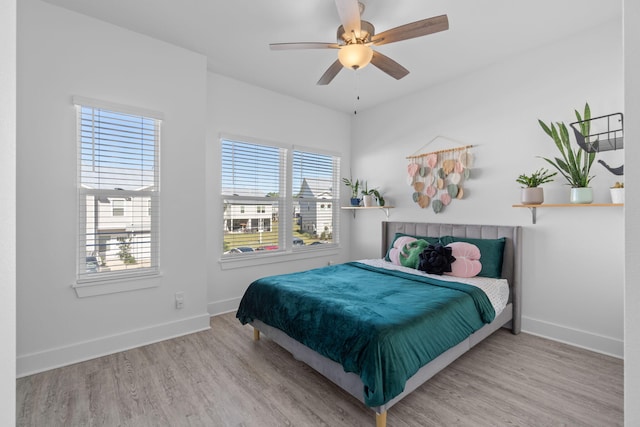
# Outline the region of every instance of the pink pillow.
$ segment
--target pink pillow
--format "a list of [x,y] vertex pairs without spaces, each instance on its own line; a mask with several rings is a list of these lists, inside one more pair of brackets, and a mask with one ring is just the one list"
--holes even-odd
[[452,255],[457,259],[451,265],[452,272],[445,272],[444,274],[465,278],[473,277],[479,274],[482,268],[482,265],[479,260],[481,258],[481,254],[479,248],[472,244],[464,242],[453,242],[446,246],[452,248]]

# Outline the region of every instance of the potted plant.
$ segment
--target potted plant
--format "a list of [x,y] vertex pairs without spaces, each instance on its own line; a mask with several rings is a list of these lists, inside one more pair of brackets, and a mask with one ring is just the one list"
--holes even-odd
[[524,186],[521,191],[521,204],[542,204],[544,200],[543,188],[538,186],[553,181],[553,177],[558,174],[555,172],[551,173],[548,169],[542,168],[529,175],[521,174],[515,181]]
[[350,178],[342,178],[343,183],[351,189],[351,193],[350,204],[353,206],[358,206],[360,205],[359,192],[360,181],[356,179],[355,181]]
[[385,206],[385,200],[378,190],[376,189],[372,189],[373,195],[378,203],[378,205],[382,207]]
[[[552,159],[541,157],[559,171],[571,187],[571,203],[591,203],[593,200],[593,194],[592,190],[589,186],[590,181],[594,178],[590,174],[590,170],[595,158],[596,152],[587,152],[578,147],[576,150],[572,149],[568,130],[565,124],[561,122],[546,124],[542,121],[538,120],[540,125],[547,135],[552,138],[562,157],[556,157]],[[589,121],[591,117],[588,102],[585,106],[583,118],[576,109],[575,113],[580,123],[581,133],[587,137],[589,134],[590,126]]]
[[361,183],[363,187],[361,191],[363,205],[366,207],[370,207],[373,206],[373,197],[374,199],[373,192],[375,190],[369,190],[368,187],[367,181],[362,181]]
[[367,182],[363,180],[362,184],[365,188],[360,192],[363,196],[363,203],[365,207],[373,206],[374,197],[380,207],[385,205],[385,201],[381,194],[376,188],[372,189],[368,189]]
[[610,191],[612,203],[617,204],[623,204],[624,202],[624,183],[622,182],[616,182],[610,189]]

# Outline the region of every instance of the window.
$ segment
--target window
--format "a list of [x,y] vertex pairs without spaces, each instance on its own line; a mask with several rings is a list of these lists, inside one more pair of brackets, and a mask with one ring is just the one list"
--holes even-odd
[[294,206],[299,206],[300,210],[299,224],[293,231],[304,239],[306,244],[317,243],[332,243],[333,239],[335,223],[337,216],[331,209],[326,209],[327,202],[338,201],[338,192],[337,177],[339,173],[339,162],[338,158],[330,155],[320,154],[307,151],[294,150],[292,166],[293,196]]
[[135,113],[128,108],[105,108],[96,101],[74,98],[77,108],[78,138],[79,203],[78,282],[110,279],[158,273],[159,173],[159,155],[160,121],[157,113],[152,117]]
[[117,216],[124,216],[124,201],[125,200],[115,199],[111,201],[112,203],[112,214],[114,217]]
[[[257,142],[248,142],[223,138],[221,142],[223,226],[224,236],[222,244],[224,255],[241,255],[319,249],[321,244],[336,244],[338,212],[329,207],[338,205],[339,156]],[[243,209],[251,205],[252,209]]]

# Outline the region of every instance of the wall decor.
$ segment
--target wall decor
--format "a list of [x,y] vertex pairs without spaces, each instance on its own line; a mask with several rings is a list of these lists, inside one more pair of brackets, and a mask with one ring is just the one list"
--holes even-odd
[[[426,208],[430,205],[436,214],[441,212],[451,203],[464,197],[464,184],[471,176],[471,171],[473,156],[470,151],[472,144],[430,152],[418,153],[405,157],[408,161],[407,170],[407,182],[412,188],[412,200],[421,208]],[[451,140],[447,138],[438,136],[424,146],[440,138]]]

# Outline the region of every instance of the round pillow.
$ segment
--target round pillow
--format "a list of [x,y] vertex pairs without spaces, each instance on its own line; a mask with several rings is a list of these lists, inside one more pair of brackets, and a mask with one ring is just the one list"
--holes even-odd
[[480,261],[481,255],[479,248],[472,244],[465,242],[453,242],[446,246],[452,248],[452,254],[456,260],[451,265],[451,272],[445,272],[445,274],[457,277],[466,278],[473,277],[479,274],[482,268],[482,265]]
[[416,238],[408,236],[403,236],[397,238],[394,242],[392,247],[389,252],[389,258],[392,263],[396,265],[402,265],[400,260],[400,256],[403,252],[406,245],[412,242],[417,240]]

